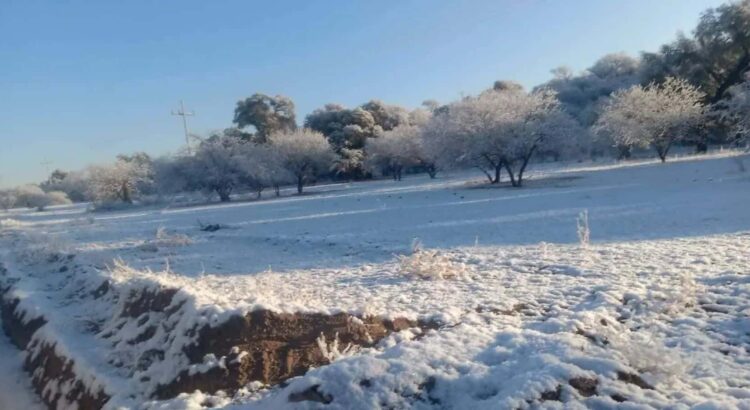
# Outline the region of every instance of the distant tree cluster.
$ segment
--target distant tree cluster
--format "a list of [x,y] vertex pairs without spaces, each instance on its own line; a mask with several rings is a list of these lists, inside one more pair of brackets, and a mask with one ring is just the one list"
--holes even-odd
[[323,178],[363,179],[378,175],[400,180],[405,173],[424,172],[434,179],[440,169],[473,168],[480,170],[491,184],[498,184],[505,173],[511,186],[522,187],[528,166],[535,158],[552,160],[608,155],[625,160],[638,151],[652,150],[665,162],[673,145],[693,145],[701,152],[711,143],[750,144],[750,0],[741,0],[705,11],[691,36],[682,34],[658,50],[635,57],[619,53],[605,55],[580,74],[562,66],[551,71],[554,78],[528,91],[519,83],[507,80],[496,81],[490,89],[444,104],[428,99],[416,110],[373,100],[352,108],[330,103],[308,114],[299,128],[292,98],[257,93],[237,102],[231,127],[203,138],[193,153],[153,159],[144,153],[120,156],[111,164],[93,166],[78,172],[55,171],[42,183],[0,192],[0,209],[20,206],[40,209],[73,201],[92,201],[99,204],[136,202],[145,196],[166,196],[199,191],[228,202],[237,192],[261,193],[270,188],[279,196],[283,185],[292,185],[300,195],[305,186]]
[[44,192],[38,185],[26,185],[13,189],[0,191],[0,209],[6,210],[17,207],[22,207],[34,209],[42,211],[49,206],[70,204],[71,202],[67,195],[63,192],[57,191]]
[[499,183],[503,168],[508,173],[512,186],[522,186],[525,171],[534,154],[542,150],[565,150],[564,146],[573,143],[582,130],[578,123],[562,110],[554,92],[542,90],[529,93],[518,87],[496,87],[475,97],[467,97],[451,104],[434,116],[424,129],[424,142],[429,156],[433,158],[443,167],[476,167],[486,175],[490,183]]

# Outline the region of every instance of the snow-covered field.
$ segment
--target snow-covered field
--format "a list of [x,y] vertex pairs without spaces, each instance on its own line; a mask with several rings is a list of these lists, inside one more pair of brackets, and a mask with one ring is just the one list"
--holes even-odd
[[[281,312],[337,312],[438,320],[443,327],[424,333],[411,329],[391,335],[372,348],[349,354],[275,389],[244,389],[233,396],[193,394],[142,405],[153,408],[192,408],[209,405],[233,408],[535,408],[691,408],[750,408],[750,173],[741,171],[739,160],[750,166],[750,156],[728,152],[658,163],[544,165],[537,167],[525,188],[489,187],[473,172],[460,172],[431,180],[418,175],[400,182],[382,181],[317,186],[301,197],[179,208],[145,208],[109,213],[87,213],[82,206],[61,207],[44,212],[13,211],[0,215],[0,259],[26,312],[44,312],[49,320],[33,337],[58,342],[57,349],[77,358],[78,372],[98,374],[96,384],[113,397],[109,405],[141,406],[152,387],[186,365],[175,354],[190,340],[170,339],[164,363],[136,371],[129,365],[149,347],[125,343],[137,330],[109,322],[117,309],[105,300],[86,300],[81,290],[97,288],[103,277],[123,286],[178,286],[188,305],[176,326],[187,327],[197,322],[219,323],[230,314],[263,308]],[[591,244],[580,244],[576,223],[582,211],[587,211]],[[318,401],[289,401],[290,394],[315,390]],[[420,279],[416,273],[446,272],[454,278]],[[75,255],[74,263],[50,259],[50,254]],[[424,249],[412,256],[411,243],[418,237]],[[219,224],[216,232],[201,231],[200,225]],[[100,336],[111,325],[116,341]],[[97,332],[81,330],[93,323],[104,328]],[[0,344],[0,354],[15,354]]]

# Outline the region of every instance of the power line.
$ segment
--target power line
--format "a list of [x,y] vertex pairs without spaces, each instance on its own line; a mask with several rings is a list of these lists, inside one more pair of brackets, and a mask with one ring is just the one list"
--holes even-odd
[[186,143],[188,155],[190,155],[191,151],[189,138],[189,134],[186,117],[191,116],[195,116],[194,111],[186,111],[182,100],[180,100],[180,108],[175,112],[174,110],[170,113],[174,116],[181,116],[182,118]]

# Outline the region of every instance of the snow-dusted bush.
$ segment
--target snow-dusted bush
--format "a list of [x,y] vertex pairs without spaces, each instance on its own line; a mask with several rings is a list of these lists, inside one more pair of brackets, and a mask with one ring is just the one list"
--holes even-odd
[[193,240],[188,236],[184,234],[176,233],[170,233],[167,229],[163,227],[159,227],[156,232],[155,239],[151,242],[157,246],[172,247],[182,246],[186,246],[192,244]]
[[687,361],[674,349],[667,348],[662,338],[655,334],[647,328],[632,330],[627,327],[610,320],[606,326],[599,326],[596,331],[608,341],[609,348],[618,353],[624,360],[626,364],[642,373],[647,373],[660,378],[668,378],[682,375],[688,367]]
[[189,157],[183,156],[166,156],[154,159],[152,165],[153,180],[154,188],[158,196],[171,196],[182,193],[189,190],[189,183],[188,178],[189,174],[187,170],[189,166]]
[[40,211],[43,211],[47,206],[71,204],[71,202],[65,193],[59,191],[46,193],[38,185],[26,185],[16,189],[15,194],[15,205],[30,208],[35,208]]
[[71,254],[71,247],[69,243],[58,236],[50,235],[39,233],[24,232],[26,245],[15,252],[18,260],[28,265],[32,265],[55,262]]
[[702,102],[705,96],[702,92],[685,80],[669,77],[661,84],[653,83],[645,87],[637,85],[626,90],[616,91],[605,107],[594,128],[599,136],[610,140],[613,146],[618,150],[620,158],[628,157],[632,148],[654,148],[662,162],[666,161],[669,150],[675,142],[685,139],[691,129],[699,125],[704,117],[704,108]]
[[303,186],[313,178],[329,170],[334,162],[335,155],[330,144],[323,134],[309,129],[299,129],[294,131],[274,134],[269,138],[270,146],[277,154],[283,167],[294,176],[297,186],[297,192],[301,194],[303,190]]
[[180,188],[187,190],[201,190],[207,193],[216,193],[222,202],[229,201],[232,193],[239,189],[250,189],[259,196],[265,188],[274,187],[278,196],[280,185],[295,181],[295,178],[289,170],[284,167],[284,158],[281,152],[268,144],[260,144],[225,134],[215,134],[200,143],[193,157],[182,157],[158,166],[156,174],[157,185],[173,190]]
[[415,240],[412,245],[412,255],[400,255],[397,257],[399,265],[399,272],[404,275],[425,279],[453,279],[462,276],[467,269],[463,263],[452,261],[450,257],[441,251],[437,250],[424,249],[419,241]]
[[46,192],[60,191],[65,193],[70,200],[74,202],[81,202],[89,200],[89,187],[90,183],[88,175],[86,171],[74,172],[66,172],[59,170],[55,170],[46,181],[40,184],[40,187]]
[[403,125],[382,133],[376,138],[368,139],[365,148],[368,166],[372,169],[390,172],[395,180],[401,180],[403,169],[422,165],[434,171],[434,161],[429,160],[424,152],[421,140],[421,131],[417,126]]
[[90,187],[89,194],[92,199],[100,204],[117,203],[131,204],[141,193],[144,186],[152,181],[152,172],[150,162],[138,160],[131,160],[125,157],[120,157],[113,164],[101,166],[93,166],[88,169],[88,173],[90,176]]
[[522,186],[525,171],[534,154],[540,150],[556,149],[572,142],[581,131],[579,124],[562,111],[554,93],[548,90],[541,90],[530,93],[513,88],[498,91],[488,90],[475,97],[468,97],[449,105],[434,115],[424,129],[425,149],[444,166],[473,166],[479,168],[487,177],[491,183],[499,182],[502,168],[508,172],[513,186]]
[[283,161],[280,153],[267,144],[244,143],[240,148],[237,159],[238,163],[238,168],[241,174],[240,179],[240,183],[256,192],[258,197],[265,188],[270,187],[274,188],[277,196],[280,196],[280,186],[294,181],[294,175],[283,167]]
[[0,219],[0,229],[11,228],[17,228],[21,227],[25,225],[25,223],[13,218],[6,218],[4,219]]
[[365,176],[365,165],[366,157],[363,149],[355,149],[341,148],[338,153],[339,155],[335,158],[331,169],[338,175],[343,176],[356,177],[360,178]]
[[17,198],[15,192],[11,190],[2,190],[0,193],[0,209],[7,211],[15,206],[17,202]]
[[322,332],[316,340],[319,349],[323,357],[325,357],[330,362],[346,357],[351,356],[359,350],[359,347],[350,343],[342,350],[339,348],[339,337],[337,332],[332,342],[328,343],[324,334]]
[[186,159],[186,165],[183,170],[184,176],[190,188],[194,190],[202,190],[208,193],[216,193],[222,202],[229,202],[231,193],[241,185],[243,173],[240,164],[240,158],[243,141],[231,136],[216,134],[201,142],[193,157]]

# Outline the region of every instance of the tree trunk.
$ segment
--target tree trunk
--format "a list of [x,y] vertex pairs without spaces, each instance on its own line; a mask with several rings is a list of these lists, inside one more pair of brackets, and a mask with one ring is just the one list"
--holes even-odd
[[666,159],[669,151],[671,147],[671,141],[664,146],[658,146],[656,147],[657,153],[662,163],[666,162]]
[[217,192],[220,198],[220,201],[223,202],[230,202],[231,198],[230,197],[230,192],[224,189],[218,189]]
[[526,157],[528,158],[525,158],[519,170],[517,179],[517,183],[519,187],[522,186],[524,172],[529,162],[530,158],[531,157]]
[[502,168],[502,164],[501,163],[495,166],[495,172],[494,179],[491,183],[496,184],[500,182],[501,172]]
[[490,183],[494,183],[494,181],[492,175],[486,170],[480,166],[477,166],[477,168],[481,170],[485,175]]
[[274,187],[276,197],[280,197],[280,186],[277,184],[275,184]]
[[702,154],[707,153],[708,149],[708,145],[707,141],[703,140],[697,142],[695,148],[695,153],[700,154]]
[[127,182],[123,182],[121,188],[121,195],[123,203],[132,204],[132,200],[129,187],[128,186]]
[[518,173],[517,184],[518,188],[522,185],[523,177],[524,172],[530,161],[536,149],[536,145],[534,145],[523,158],[523,161]]
[[430,164],[426,166],[426,171],[431,179],[435,179],[437,171],[435,166],[434,164]]
[[297,179],[297,192],[298,194],[302,194],[303,193],[304,177],[305,176],[299,175]]
[[511,185],[514,187],[518,187],[520,186],[514,175],[514,174],[511,168],[507,163],[505,166],[506,170],[509,175],[511,181]]
[[627,146],[619,146],[618,149],[618,160],[628,159],[632,156],[631,147]]

